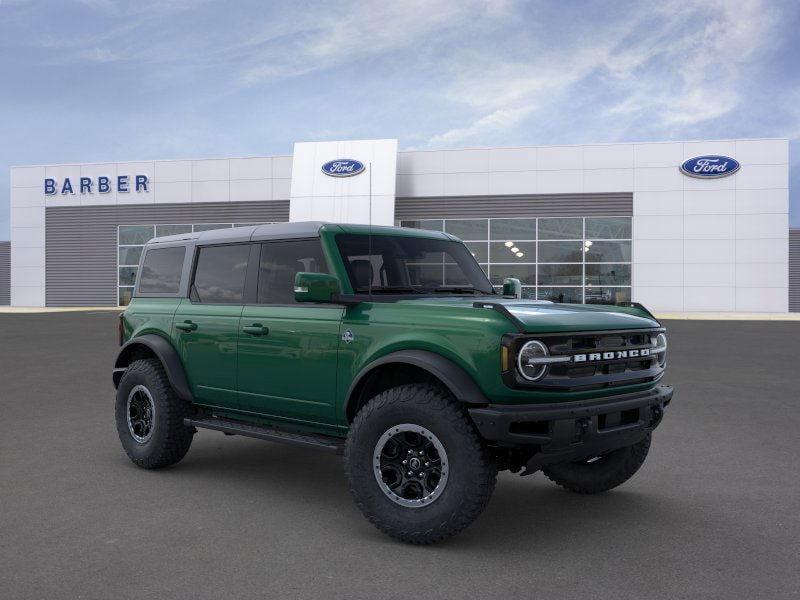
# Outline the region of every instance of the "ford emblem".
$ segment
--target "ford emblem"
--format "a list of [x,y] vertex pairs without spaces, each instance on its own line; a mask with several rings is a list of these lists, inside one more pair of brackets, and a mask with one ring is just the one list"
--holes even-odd
[[326,175],[334,177],[347,177],[354,176],[364,171],[365,166],[362,162],[352,159],[337,159],[324,163],[321,169]]
[[688,159],[681,164],[680,169],[684,174],[692,177],[703,178],[717,178],[729,176],[738,171],[740,167],[740,163],[731,157],[716,155],[706,155]]

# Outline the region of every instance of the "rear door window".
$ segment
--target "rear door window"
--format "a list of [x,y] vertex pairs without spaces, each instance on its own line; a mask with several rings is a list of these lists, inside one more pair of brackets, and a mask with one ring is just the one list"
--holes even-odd
[[251,244],[232,244],[228,245],[203,247],[199,249],[191,295],[191,301],[212,304],[243,304],[245,280]]
[[178,294],[185,255],[185,246],[165,248],[152,248],[147,250],[142,267],[142,271],[139,282],[138,292],[144,294]]

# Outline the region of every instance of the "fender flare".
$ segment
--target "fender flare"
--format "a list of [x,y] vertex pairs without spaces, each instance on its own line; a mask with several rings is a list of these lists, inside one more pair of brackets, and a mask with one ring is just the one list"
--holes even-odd
[[362,369],[354,379],[348,390],[343,409],[346,416],[355,391],[365,378],[375,369],[383,365],[394,363],[408,364],[424,369],[441,381],[459,401],[470,404],[488,404],[489,401],[470,375],[462,368],[449,359],[441,355],[430,351],[410,349],[393,352],[383,356],[371,362]]
[[174,391],[182,400],[193,401],[193,396],[191,392],[181,360],[177,352],[170,342],[163,337],[155,334],[146,334],[131,339],[122,346],[115,361],[113,376],[114,385],[117,389],[120,380],[130,363],[130,358],[137,347],[145,347],[154,353],[161,363],[167,375],[170,384]]

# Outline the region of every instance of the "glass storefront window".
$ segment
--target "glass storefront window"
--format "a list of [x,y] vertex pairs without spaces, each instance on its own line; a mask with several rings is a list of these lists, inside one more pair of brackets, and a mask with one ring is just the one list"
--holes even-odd
[[134,287],[119,287],[118,297],[118,301],[120,306],[127,306],[130,302]]
[[440,231],[444,230],[443,220],[439,219],[424,219],[420,220],[402,221],[400,226],[418,229]]
[[583,244],[579,241],[545,241],[538,243],[538,261],[544,263],[557,263],[574,262],[578,263],[583,262]]
[[631,253],[632,217],[549,217],[522,219],[436,219],[401,221],[399,225],[447,231],[461,238],[487,274],[496,290],[500,291],[503,280],[510,277],[519,278],[523,285],[523,297],[565,302],[601,302],[614,303],[631,301]]
[[144,244],[155,236],[154,232],[155,230],[154,226],[142,226],[138,225],[134,226],[119,226],[119,245],[142,245]]
[[583,269],[583,265],[579,264],[540,264],[538,268],[538,285],[551,286],[578,285],[582,285]]
[[505,278],[516,278],[520,280],[523,285],[536,285],[536,264],[524,265],[512,265],[492,264],[490,268],[490,280],[495,285],[502,285]]
[[597,241],[587,240],[584,242],[585,248],[586,262],[631,262],[631,241]]
[[490,219],[490,239],[516,242],[519,241],[532,241],[536,239],[536,219]]
[[547,300],[559,303],[583,303],[583,287],[539,287],[538,290],[537,298],[541,300]]
[[617,304],[631,301],[631,287],[619,288],[615,288],[586,286],[585,291],[586,297],[585,302],[588,304]]
[[119,267],[119,285],[124,286],[134,286],[138,267]]
[[586,218],[586,239],[631,239],[632,235],[631,217],[603,217],[601,218]]
[[143,246],[120,246],[118,249],[118,264],[121,266],[131,266],[138,265],[141,257]]
[[472,220],[445,220],[445,231],[459,238],[464,241],[482,241],[488,239],[488,221],[485,219],[476,219]]
[[586,285],[617,286],[631,286],[631,265],[627,264],[586,264]]
[[233,224],[194,224],[193,227],[194,232],[199,232],[213,230],[218,229],[231,228]]
[[192,225],[156,225],[156,237],[166,236],[179,234],[190,233],[192,232]]
[[[490,242],[490,262],[495,263],[510,263],[514,264],[521,263],[536,263],[536,242],[515,242],[507,241],[505,242]],[[513,245],[508,246],[509,242]]]
[[538,240],[560,240],[583,239],[583,218],[540,218],[538,221]]

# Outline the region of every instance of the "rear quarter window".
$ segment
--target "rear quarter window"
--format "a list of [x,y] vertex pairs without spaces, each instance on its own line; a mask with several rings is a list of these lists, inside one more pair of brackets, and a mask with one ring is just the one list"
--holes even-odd
[[184,246],[166,248],[154,248],[148,249],[145,255],[139,280],[138,293],[143,294],[178,294],[186,250]]

